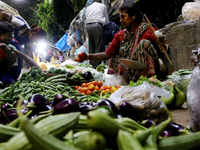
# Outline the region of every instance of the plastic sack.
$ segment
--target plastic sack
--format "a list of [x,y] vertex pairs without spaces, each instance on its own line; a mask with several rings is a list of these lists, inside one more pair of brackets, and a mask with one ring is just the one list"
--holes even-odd
[[193,71],[187,91],[187,103],[189,111],[189,126],[194,132],[199,131],[200,131],[200,71],[199,67],[196,67]]
[[173,79],[175,80],[173,80],[177,88],[182,91],[185,95],[186,97],[187,95],[187,90],[190,80],[191,74],[187,74],[189,75],[182,75],[178,76],[175,78]]
[[66,32],[62,37],[55,45],[60,51],[65,51],[69,49],[70,49],[72,48],[68,45],[67,41],[68,37],[68,35]]
[[127,86],[123,86],[115,92],[109,97],[109,101],[110,100],[115,103],[115,105],[119,107],[120,103],[124,101],[127,102],[128,102],[137,110],[140,115],[141,118],[144,119],[152,119],[156,122],[159,123],[168,118],[168,113],[166,112],[166,108],[167,108],[163,101],[159,98],[160,96],[163,97],[170,98],[170,93],[166,90],[163,88],[158,87],[152,84],[148,84],[147,82],[142,83],[144,84],[135,87]]
[[127,85],[127,84],[123,76],[124,75],[111,74],[107,74],[106,72],[105,77],[105,85],[117,86],[118,85]]
[[200,10],[199,12],[200,8],[200,3],[198,2],[187,2],[187,4],[186,2],[182,8],[182,13],[183,17],[186,21],[195,20],[199,19],[200,15]]

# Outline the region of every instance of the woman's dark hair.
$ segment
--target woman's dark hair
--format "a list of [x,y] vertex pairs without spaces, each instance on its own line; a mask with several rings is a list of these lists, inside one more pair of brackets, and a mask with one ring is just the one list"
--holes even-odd
[[82,40],[78,39],[76,41],[77,44],[83,45],[83,44]]
[[30,31],[34,33],[36,33],[34,34],[43,39],[44,37],[45,39],[46,33],[42,28],[38,27],[36,23],[32,25]]
[[62,55],[64,53],[62,51],[58,51],[60,52],[58,53]]
[[75,47],[75,44],[73,43],[72,42],[71,47]]
[[0,34],[4,34],[9,32],[13,32],[13,27],[8,23],[4,22],[0,22]]
[[135,20],[137,23],[141,23],[143,19],[143,14],[140,7],[135,3],[131,1],[126,1],[120,6],[119,10],[121,11],[125,11],[130,17],[134,17],[132,16],[136,15]]

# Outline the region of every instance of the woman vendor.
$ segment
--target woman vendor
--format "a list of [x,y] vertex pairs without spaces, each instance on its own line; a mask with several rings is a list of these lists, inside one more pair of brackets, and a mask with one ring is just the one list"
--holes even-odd
[[[110,59],[109,64],[108,74],[123,74],[125,79],[128,84],[130,80],[131,81],[137,81],[141,75],[149,77],[156,75],[159,68],[158,55],[157,51],[159,51],[158,44],[166,48],[165,40],[159,41],[154,34],[150,27],[144,22],[143,15],[139,6],[133,2],[125,1],[119,9],[120,13],[120,21],[124,29],[115,34],[113,39],[110,45],[105,52],[98,53],[94,54],[79,54],[79,57],[81,57],[81,60],[95,60],[99,61],[106,60]],[[143,63],[148,67],[142,70],[136,70],[124,67],[118,62],[118,58],[122,58],[131,59]]]

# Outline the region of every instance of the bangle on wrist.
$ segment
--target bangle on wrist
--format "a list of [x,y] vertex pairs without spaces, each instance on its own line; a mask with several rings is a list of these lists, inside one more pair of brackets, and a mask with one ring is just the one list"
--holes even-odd
[[11,23],[12,15],[9,15],[9,17],[8,22]]

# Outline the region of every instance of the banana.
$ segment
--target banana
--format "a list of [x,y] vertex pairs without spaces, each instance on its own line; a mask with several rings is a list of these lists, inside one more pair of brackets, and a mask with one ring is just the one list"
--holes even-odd
[[84,150],[102,150],[106,149],[107,145],[107,142],[105,136],[98,132],[93,131],[91,132],[85,132],[81,134],[74,140],[75,146]]
[[118,148],[120,150],[142,150],[144,149],[140,143],[135,136],[134,136],[130,133],[126,131],[122,130],[119,130],[117,138],[117,142]]
[[109,137],[111,137],[115,138],[117,136],[119,128],[120,129],[125,130],[127,131],[128,129],[119,123],[111,117],[107,115],[100,110],[96,109],[98,110],[93,110],[88,113],[87,115],[87,119],[86,121],[88,125],[88,127],[94,130],[96,130],[100,132]]
[[162,97],[160,98],[165,104],[167,106],[173,102],[175,98],[174,91],[174,87],[171,87],[170,91],[169,89],[170,94],[170,98],[169,99]]

